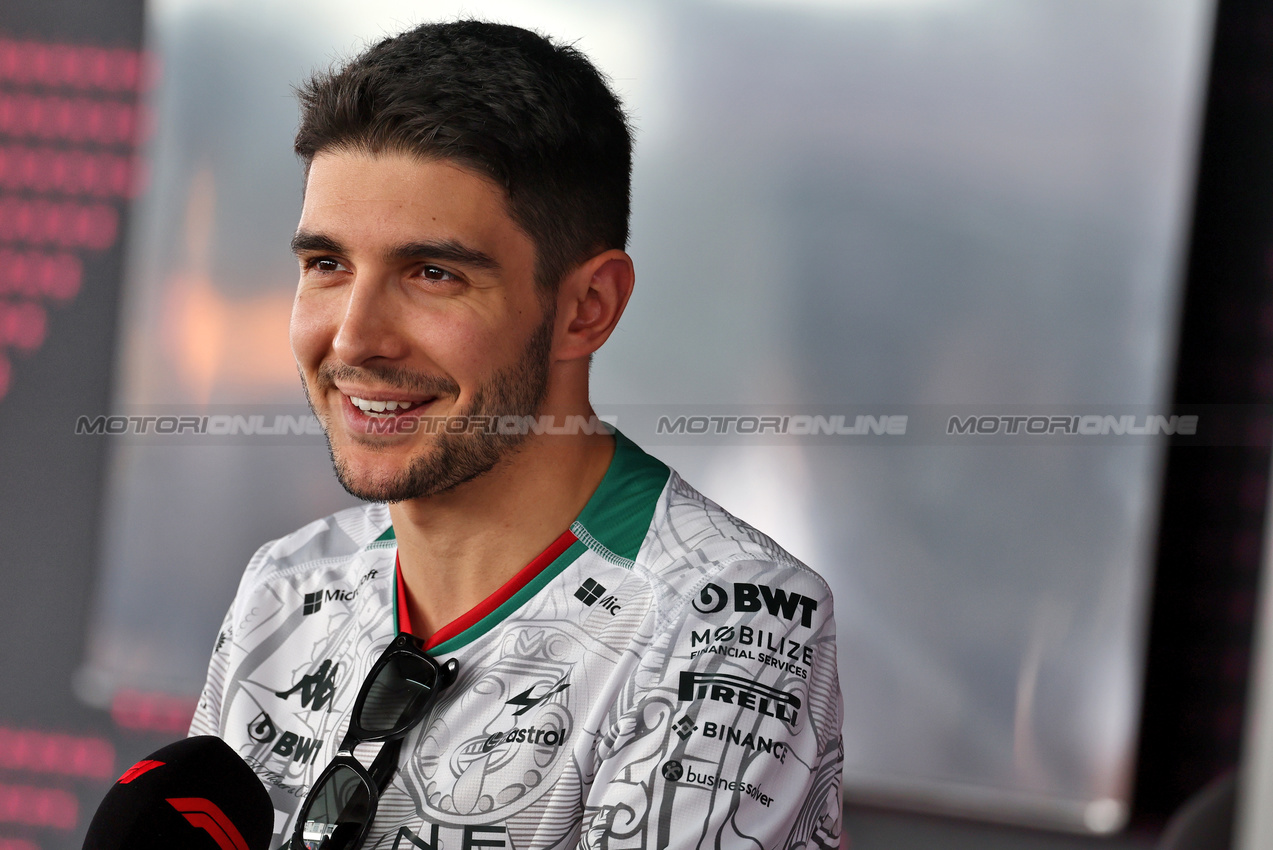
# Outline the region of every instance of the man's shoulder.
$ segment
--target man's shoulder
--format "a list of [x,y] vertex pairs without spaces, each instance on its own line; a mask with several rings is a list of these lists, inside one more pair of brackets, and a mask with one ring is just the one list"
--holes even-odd
[[638,561],[668,591],[681,598],[697,598],[707,591],[707,585],[728,586],[736,582],[760,583],[801,593],[810,598],[830,600],[831,592],[823,578],[764,533],[702,494],[673,471],[654,515]]
[[260,547],[248,565],[244,578],[245,583],[255,583],[272,576],[296,573],[310,567],[329,565],[352,558],[367,549],[382,545],[387,548],[395,545],[388,507],[379,503],[368,503],[347,508],[307,524],[289,534],[271,541]]

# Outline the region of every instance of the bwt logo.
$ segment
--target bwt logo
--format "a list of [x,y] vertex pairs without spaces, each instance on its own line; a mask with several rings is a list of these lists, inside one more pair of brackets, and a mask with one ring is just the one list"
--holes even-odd
[[321,749],[323,741],[319,739],[304,737],[289,731],[283,731],[281,737],[271,717],[262,710],[248,725],[247,729],[250,739],[260,744],[268,744],[275,742],[269,752],[282,758],[305,764],[312,764]]
[[[817,610],[818,600],[766,586],[737,582],[733,584],[733,609],[738,612],[757,612],[764,608],[772,615],[792,621],[799,610],[801,626],[810,627],[813,613]],[[694,602],[694,608],[701,613],[709,614],[723,611],[730,602],[729,591],[715,583],[707,583]]]

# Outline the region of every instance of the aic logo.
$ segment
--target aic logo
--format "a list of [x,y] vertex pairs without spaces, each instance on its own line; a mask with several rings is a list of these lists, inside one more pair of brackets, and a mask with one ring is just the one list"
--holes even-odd
[[[764,608],[772,615],[793,621],[799,609],[801,626],[811,626],[813,612],[817,610],[818,600],[766,586],[737,582],[733,584],[734,590],[733,610],[740,612],[757,612]],[[729,604],[730,596],[726,589],[714,583],[708,583],[693,603],[696,610],[705,614],[720,612]]]
[[323,740],[304,737],[285,730],[280,738],[277,728],[268,713],[261,711],[247,726],[248,737],[260,744],[268,744],[278,739],[269,752],[280,757],[304,764],[311,764],[322,747]]
[[[586,605],[590,607],[606,592],[606,588],[591,578],[587,578],[576,591],[574,595]],[[615,596],[611,595],[600,599],[600,603],[603,609],[614,615],[621,609]]]

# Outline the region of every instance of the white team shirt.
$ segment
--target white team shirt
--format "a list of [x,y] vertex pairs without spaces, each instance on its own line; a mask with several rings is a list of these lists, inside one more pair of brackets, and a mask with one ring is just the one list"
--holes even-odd
[[[841,825],[842,717],[831,594],[822,579],[766,537],[699,494],[665,466],[616,433],[616,453],[603,481],[569,530],[492,597],[433,637],[427,651],[440,661],[458,660],[458,678],[405,741],[397,772],[380,799],[366,850],[494,850],[498,848],[838,848]],[[220,735],[246,760],[266,785],[276,810],[276,846],[287,843],[307,788],[334,755],[360,684],[400,626],[395,541],[387,507],[373,504],[340,512],[265,546],[251,560],[219,636],[190,734]],[[358,746],[359,760],[369,766],[380,744]]]

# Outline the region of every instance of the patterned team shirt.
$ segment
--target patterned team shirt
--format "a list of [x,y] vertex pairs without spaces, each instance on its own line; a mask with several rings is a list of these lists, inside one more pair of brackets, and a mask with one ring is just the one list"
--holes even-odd
[[[822,579],[763,535],[699,494],[665,466],[616,433],[616,454],[601,484],[569,531],[491,597],[433,637],[427,651],[440,660],[457,659],[459,677],[405,741],[397,772],[383,795],[365,849],[442,850],[560,848],[838,848],[841,823],[842,714],[831,594]],[[266,785],[276,810],[275,843],[284,846],[307,788],[334,755],[359,688],[370,667],[400,629],[396,542],[386,506],[374,504],[340,512],[265,546],[252,558],[219,636],[190,734],[219,734],[247,761]],[[358,746],[358,758],[369,766],[380,744]]]

